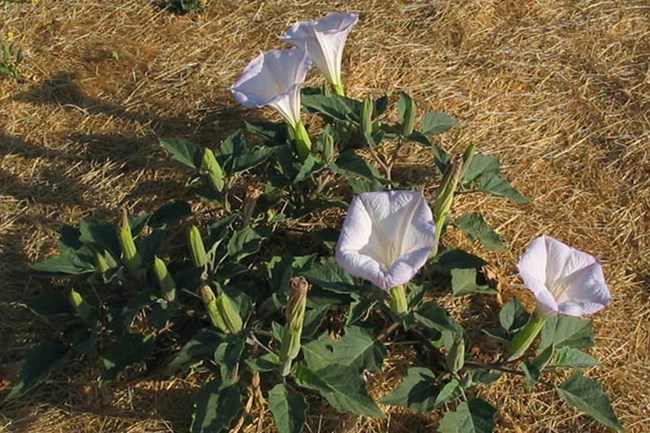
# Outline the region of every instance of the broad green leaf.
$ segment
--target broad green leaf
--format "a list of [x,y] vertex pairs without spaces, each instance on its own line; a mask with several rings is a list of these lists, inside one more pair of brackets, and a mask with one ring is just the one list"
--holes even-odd
[[227,340],[219,344],[214,354],[214,360],[220,367],[221,377],[223,385],[228,385],[235,382],[236,368],[241,358],[244,348],[244,342],[242,338],[234,337],[229,337]]
[[5,397],[5,401],[13,400],[22,396],[31,390],[46,379],[53,372],[62,370],[68,359],[69,351],[67,347],[63,344],[58,342],[46,341],[32,349],[26,356],[25,362],[21,370],[18,382],[14,385],[9,394]]
[[487,262],[477,256],[471,254],[459,249],[447,248],[438,254],[435,258],[434,264],[435,263],[447,269],[478,269],[487,264]]
[[92,218],[85,218],[81,220],[79,229],[80,231],[80,235],[79,240],[86,245],[92,245],[101,249],[108,250],[114,257],[118,257],[120,249],[117,234],[117,226],[113,224]]
[[591,347],[593,344],[593,326],[591,320],[559,314],[557,314],[550,317],[542,328],[540,346],[539,350],[543,350],[552,344],[557,348],[566,347],[578,348],[576,349]]
[[355,326],[351,326],[344,329],[344,335],[337,339],[331,338],[327,332],[317,339],[303,345],[302,350],[307,366],[314,371],[325,368],[333,364],[337,364],[351,368],[360,374],[363,370],[376,371],[380,370],[384,359],[387,355],[387,351],[383,344],[374,339],[371,330]]
[[70,302],[66,297],[55,294],[41,294],[24,300],[25,305],[35,314],[41,316],[47,316],[63,314],[71,314],[75,312]]
[[278,355],[274,353],[270,352],[260,356],[256,358],[247,359],[246,362],[249,367],[254,371],[261,372],[266,372],[276,370],[278,370],[282,364]]
[[460,382],[456,379],[452,379],[444,385],[437,396],[434,403],[435,409],[443,404],[450,402],[458,398],[462,395],[461,386]]
[[299,385],[317,391],[337,410],[341,412],[351,412],[363,416],[385,418],[384,414],[367,392],[364,381],[356,369],[334,364],[314,372],[303,364],[296,365],[295,379]]
[[236,231],[228,241],[227,251],[229,256],[238,261],[245,257],[249,256],[258,252],[261,246],[263,238],[262,234],[257,230],[249,226],[237,231]]
[[240,390],[236,385],[224,386],[217,381],[213,381],[204,386],[198,394],[195,412],[193,416],[190,433],[228,433],[231,429],[243,410],[242,397]]
[[476,269],[451,269],[451,285],[453,296],[461,296],[478,293],[485,294],[494,294],[495,291],[487,285],[477,283],[477,273]]
[[476,240],[480,241],[486,249],[496,251],[502,251],[508,249],[502,241],[499,235],[493,230],[480,213],[476,212],[464,214],[457,218],[454,224],[466,234],[469,241],[473,242]]
[[211,328],[203,328],[189,341],[188,341],[174,357],[165,369],[165,375],[173,375],[183,371],[193,364],[207,359],[211,359],[216,349],[222,340],[222,336]]
[[459,126],[461,124],[452,117],[444,113],[434,111],[434,112],[425,113],[422,124],[422,133],[429,135],[438,135],[443,133],[455,126]]
[[328,312],[331,306],[326,305],[324,306],[320,306],[316,308],[308,308],[305,312],[305,314],[302,335],[302,340],[309,340],[313,338],[320,328],[322,323]]
[[357,154],[354,150],[349,149],[342,152],[337,160],[330,167],[333,172],[348,177],[356,177],[358,176],[374,180],[382,177],[377,169],[362,157]]
[[528,202],[529,200],[521,194],[504,180],[500,177],[500,164],[499,160],[496,156],[474,155],[470,164],[466,169],[463,179],[463,185],[469,186],[476,181],[477,185],[477,190],[487,192],[500,196],[504,196],[517,203],[523,204]]
[[514,295],[502,308],[499,314],[499,320],[502,328],[511,333],[514,333],[526,325],[530,317],[530,315],[516,297]]
[[95,264],[87,261],[78,255],[77,252],[71,249],[66,249],[58,255],[50,257],[40,262],[31,265],[31,270],[39,274],[48,275],[79,275],[95,272]]
[[306,271],[297,273],[303,276],[311,283],[324,289],[338,293],[346,294],[359,290],[353,278],[339,266],[336,263],[332,257],[326,259],[322,259]]
[[201,164],[201,151],[199,147],[188,141],[183,139],[171,139],[161,139],[160,144],[172,155],[172,159],[194,169],[198,169]]
[[566,381],[560,386],[556,388],[562,398],[570,405],[585,413],[601,423],[618,431],[623,431],[624,427],[620,423],[600,382],[581,375],[574,375]]
[[412,367],[408,369],[407,374],[399,386],[381,400],[381,404],[393,405],[419,411],[425,413],[431,412],[436,406],[436,399],[439,394],[441,389],[436,383],[436,379],[435,375],[431,370],[421,367]]
[[492,372],[487,370],[475,369],[477,370],[473,370],[472,379],[475,382],[484,385],[489,385],[497,381],[503,375],[501,372],[497,371]]
[[267,161],[278,149],[277,147],[259,146],[252,150],[233,158],[232,163],[232,173],[235,173],[251,169]]
[[568,347],[562,347],[557,350],[555,357],[551,364],[555,367],[576,368],[587,368],[601,365],[600,362],[588,354],[574,348]]
[[377,300],[364,296],[359,296],[353,293],[353,297],[354,301],[350,305],[348,316],[346,323],[347,326],[358,324],[366,320],[368,315],[377,304],[378,302]]
[[333,94],[328,96],[315,94],[307,94],[303,93],[301,98],[302,105],[310,112],[324,115],[331,119],[346,122],[351,122],[358,124],[360,119],[359,115],[362,109],[362,105],[360,102],[350,98]]
[[464,331],[461,325],[443,308],[434,302],[428,302],[415,312],[415,320],[419,323],[426,329],[435,331],[441,334],[443,343],[447,349],[451,348],[455,340],[463,339]]
[[358,178],[350,177],[346,179],[355,194],[360,194],[366,192],[375,192],[380,191],[384,189],[384,185],[382,183],[375,179],[356,177]]
[[309,154],[305,160],[302,164],[299,171],[294,180],[294,184],[300,182],[321,171],[324,167],[319,157],[313,154]]
[[101,354],[102,367],[101,377],[102,381],[107,381],[114,380],[118,373],[130,365],[144,361],[152,352],[154,344],[153,338],[138,334],[125,333],[121,336],[118,341],[108,346]]
[[529,202],[529,199],[523,195],[500,176],[493,175],[492,176],[481,179],[478,189],[481,191],[490,193],[494,195],[505,197],[518,204],[525,204]]
[[150,226],[156,228],[162,228],[166,226],[173,225],[192,213],[191,208],[188,202],[183,200],[173,200],[163,205],[155,212],[151,216],[149,223]]
[[250,121],[248,119],[245,123],[246,129],[250,132],[264,139],[265,142],[272,145],[276,145],[286,143],[288,139],[288,128],[286,122],[280,122]]
[[460,404],[455,411],[446,413],[440,423],[438,430],[439,433],[489,433],[493,432],[495,425],[495,421],[496,409],[486,401],[479,398],[474,398]]
[[306,420],[306,414],[308,409],[308,405],[304,395],[297,393],[290,396],[284,384],[278,384],[269,391],[268,400],[268,408],[272,413],[278,429],[279,433],[301,433]]

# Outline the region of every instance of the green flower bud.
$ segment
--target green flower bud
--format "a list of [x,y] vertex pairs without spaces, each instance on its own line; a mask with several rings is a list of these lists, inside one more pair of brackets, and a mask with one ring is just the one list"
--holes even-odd
[[78,316],[86,323],[90,323],[94,322],[96,314],[95,308],[85,300],[81,294],[75,290],[71,288],[69,295],[69,300]]
[[447,356],[446,361],[447,368],[453,373],[457,373],[464,366],[465,360],[465,346],[463,338],[455,340]]
[[311,287],[305,278],[301,277],[295,277],[290,280],[290,290],[288,303],[285,312],[286,322],[281,346],[280,359],[283,365],[282,374],[284,376],[288,375],[291,369],[292,360],[298,356],[301,346],[301,340],[305,311],[307,303],[307,295]]
[[441,229],[444,224],[453,204],[453,200],[463,168],[463,160],[458,157],[453,157],[449,163],[443,177],[434,205],[434,219]]
[[462,183],[462,180],[473,159],[475,152],[475,146],[471,143],[466,149],[463,155],[463,167],[462,172],[460,176],[460,180]]
[[188,238],[193,261],[196,267],[204,267],[208,261],[206,252],[204,244],[199,230],[196,226],[192,225],[188,232]]
[[372,99],[368,97],[366,97],[363,102],[362,114],[361,125],[363,134],[367,137],[372,136],[373,132],[373,121],[374,103]]
[[225,177],[223,171],[214,154],[210,148],[204,148],[201,167],[201,171],[207,175],[210,185],[216,190],[220,192],[222,191],[225,185]]
[[303,161],[308,157],[311,152],[312,145],[311,140],[306,129],[304,125],[300,120],[298,123],[292,126],[292,128],[296,149],[298,155],[300,160]]
[[96,265],[98,269],[101,273],[106,273],[110,268],[109,264],[104,255],[97,251],[94,251],[94,253]]
[[417,111],[417,107],[413,99],[409,96],[403,93],[401,98],[404,103],[402,115],[403,115],[402,126],[403,126],[402,133],[403,136],[407,137],[413,133],[415,126],[416,115]]
[[123,208],[121,219],[118,228],[118,239],[122,255],[122,261],[124,265],[131,274],[139,278],[141,275],[142,259],[136,248],[128,219],[127,211]]
[[169,273],[164,261],[159,258],[155,255],[153,265],[154,271],[164,298],[168,302],[174,301],[177,287],[173,279]]
[[223,292],[216,296],[216,302],[217,308],[229,332],[235,334],[239,333],[243,328],[243,323],[239,312],[236,310],[230,297]]
[[227,326],[217,307],[216,298],[211,288],[207,285],[203,285],[199,290],[200,295],[206,309],[209,318],[213,326],[214,326],[223,332],[228,333],[229,331]]

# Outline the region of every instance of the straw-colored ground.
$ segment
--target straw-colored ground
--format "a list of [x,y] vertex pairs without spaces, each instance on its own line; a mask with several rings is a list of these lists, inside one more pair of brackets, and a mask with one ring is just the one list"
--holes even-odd
[[[610,307],[595,316],[598,344],[591,352],[605,364],[586,373],[603,381],[622,422],[634,433],[650,432],[650,124],[650,3],[642,0],[562,1],[485,0],[395,1],[257,1],[213,0],[205,13],[180,17],[155,9],[147,0],[89,1],[43,0],[35,4],[0,1],[0,25],[27,51],[22,80],[0,80],[0,391],[7,390],[15,363],[49,329],[20,306],[20,298],[50,289],[50,282],[22,275],[28,265],[54,252],[57,228],[89,214],[114,219],[120,206],[140,211],[184,194],[184,175],[157,145],[159,136],[185,136],[207,146],[231,131],[239,110],[226,89],[257,51],[282,46],[275,37],[290,23],[346,8],[362,15],[346,48],[345,77],[351,96],[376,95],[385,90],[406,90],[416,97],[422,108],[446,111],[462,121],[463,126],[444,137],[443,145],[458,150],[477,142],[481,151],[500,155],[506,175],[533,203],[521,207],[498,198],[462,197],[459,210],[481,209],[511,247],[509,253],[487,254],[505,295],[517,280],[514,264],[530,239],[545,232],[602,258],[614,299]],[[77,365],[25,398],[0,409],[0,432],[183,432],[188,429],[192,397],[201,379],[194,377],[126,383],[101,396],[94,391],[94,372]],[[563,405],[550,386],[528,390],[522,380],[507,379],[485,394],[500,406],[500,432],[600,432],[606,429]],[[434,432],[438,420],[392,410],[387,422],[340,415],[327,408],[311,410],[308,432]],[[373,390],[379,396],[395,385],[406,368],[409,354],[393,355]],[[430,156],[421,150],[404,160],[401,175],[430,176]],[[496,302],[488,298],[485,305],[471,307],[482,319],[495,320]],[[263,431],[272,430],[268,412]],[[257,431],[255,422],[246,431]]]

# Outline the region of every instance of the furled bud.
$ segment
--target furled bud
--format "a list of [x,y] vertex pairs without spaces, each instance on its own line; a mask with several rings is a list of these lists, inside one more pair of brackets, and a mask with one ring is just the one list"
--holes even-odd
[[415,121],[417,111],[417,107],[413,99],[409,95],[402,93],[400,100],[400,110],[402,113],[403,120],[402,118],[402,135],[406,137],[410,136],[413,132],[415,127]]
[[169,273],[164,261],[159,258],[155,255],[153,265],[154,271],[164,298],[167,302],[171,302],[175,300],[177,286],[176,286],[175,282]]
[[211,288],[207,285],[203,285],[199,290],[200,295],[206,309],[209,318],[213,326],[214,326],[223,332],[228,333],[229,330],[225,322],[218,309],[215,295]]
[[225,177],[223,171],[214,154],[210,148],[204,148],[201,167],[201,172],[206,174],[212,187],[219,192],[223,190],[225,183]]
[[243,323],[240,315],[229,296],[222,292],[216,298],[216,303],[218,311],[224,322],[229,332],[235,334],[239,333],[243,328]]
[[196,267],[204,267],[208,261],[206,252],[204,244],[200,233],[198,228],[194,225],[189,228],[188,234],[188,238],[193,261]]
[[109,264],[104,255],[97,251],[94,251],[95,262],[98,270],[102,273],[102,274],[107,272],[110,268]]
[[71,288],[69,295],[69,300],[78,316],[86,323],[90,324],[94,321],[95,315],[95,308],[85,300],[81,294],[75,290]]
[[462,183],[462,180],[469,167],[473,159],[475,152],[475,146],[471,143],[466,149],[463,155],[463,167],[462,172],[460,176],[460,180]]
[[439,232],[444,224],[453,204],[453,199],[461,176],[463,165],[463,160],[459,157],[454,157],[449,161],[436,197],[434,204],[434,219],[438,226],[436,232]]
[[323,157],[326,163],[331,163],[334,159],[334,145],[335,143],[333,134],[330,129],[326,128],[322,133],[321,138],[323,141]]
[[122,255],[122,261],[124,265],[131,274],[139,278],[141,274],[142,259],[136,248],[133,238],[126,209],[123,208],[120,222],[118,228],[118,239]]
[[366,97],[363,102],[362,115],[361,123],[362,131],[365,137],[371,137],[373,133],[373,121],[374,107],[374,103],[372,99],[368,97]]
[[465,361],[465,346],[464,341],[461,337],[459,340],[455,340],[447,356],[446,361],[447,368],[453,373],[457,373],[464,365]]
[[304,322],[304,318],[307,301],[307,295],[311,287],[305,278],[301,277],[295,277],[290,280],[290,289],[288,303],[285,312],[285,316],[286,322],[281,346],[280,359],[283,365],[282,375],[285,376],[289,374],[291,367],[292,360],[296,358],[300,352],[302,331]]

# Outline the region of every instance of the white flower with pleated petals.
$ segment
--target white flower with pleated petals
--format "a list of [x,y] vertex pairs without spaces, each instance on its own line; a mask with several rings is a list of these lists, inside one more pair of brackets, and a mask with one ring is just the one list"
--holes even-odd
[[351,274],[369,281],[379,288],[387,290],[407,283],[426,262],[435,245],[435,225],[431,211],[421,192],[407,191],[366,192],[354,197],[351,204],[336,246],[336,262],[344,269]]

